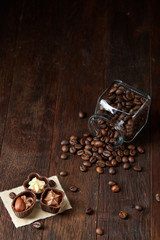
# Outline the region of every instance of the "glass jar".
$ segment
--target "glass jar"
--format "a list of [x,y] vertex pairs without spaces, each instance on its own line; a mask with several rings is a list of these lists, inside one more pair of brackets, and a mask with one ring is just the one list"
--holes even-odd
[[89,129],[92,135],[104,138],[106,143],[112,144],[114,147],[118,147],[124,142],[128,143],[132,141],[142,129],[145,125],[147,123],[148,117],[151,101],[151,99],[149,95],[136,89],[132,87],[120,80],[115,80],[109,88],[104,91],[102,95],[98,99],[94,114],[89,119],[88,123]]

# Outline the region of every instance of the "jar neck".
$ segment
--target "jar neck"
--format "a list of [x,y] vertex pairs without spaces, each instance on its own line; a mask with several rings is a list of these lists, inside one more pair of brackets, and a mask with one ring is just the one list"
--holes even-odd
[[[95,136],[102,131],[102,126],[104,130],[105,128],[105,123],[106,125],[106,129],[109,129],[105,132],[109,133],[108,132],[111,128],[114,136],[115,132],[116,133],[116,137],[115,139],[112,137],[112,141],[110,140],[112,142],[108,142],[108,144],[110,144],[114,147],[116,148],[122,145],[124,141],[124,137],[122,132],[119,127],[113,124],[106,116],[102,115],[95,114],[91,116],[88,121],[88,126],[90,131],[93,136]],[[103,125],[99,124],[99,122],[104,122]],[[114,140],[113,142],[113,138]]]

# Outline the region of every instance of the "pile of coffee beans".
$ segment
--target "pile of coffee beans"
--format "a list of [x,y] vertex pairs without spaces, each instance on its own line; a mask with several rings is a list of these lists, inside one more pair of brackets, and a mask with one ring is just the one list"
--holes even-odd
[[[147,115],[147,113],[149,105],[143,103],[147,103],[147,99],[143,96],[139,94],[135,91],[128,88],[124,85],[120,83],[114,83],[111,87],[106,93],[101,100],[98,107],[98,114],[102,115],[107,114],[107,117],[111,120],[114,125],[117,125],[120,121],[124,123],[121,126],[121,130],[124,134],[126,140],[131,140],[134,136],[141,128],[145,123]],[[138,112],[141,107],[141,113],[134,117],[134,115]],[[106,108],[106,104],[107,102],[107,106]]]
[[108,145],[108,132],[112,133],[110,129],[106,130],[102,129],[97,135],[98,136],[94,137],[89,133],[84,133],[82,138],[78,138],[77,136],[72,136],[67,140],[61,140],[62,150],[61,159],[67,159],[68,157],[67,153],[69,152],[72,154],[77,154],[83,161],[79,168],[81,172],[86,172],[92,165],[96,165],[96,173],[103,174],[105,168],[108,168],[108,174],[112,175],[116,174],[116,167],[121,166],[126,170],[131,168],[135,171],[139,172],[142,171],[142,167],[134,164],[136,159],[134,157],[138,154],[144,153],[144,150],[141,145],[136,148],[136,146],[131,144],[125,146],[124,144],[117,148],[115,148],[109,143]]

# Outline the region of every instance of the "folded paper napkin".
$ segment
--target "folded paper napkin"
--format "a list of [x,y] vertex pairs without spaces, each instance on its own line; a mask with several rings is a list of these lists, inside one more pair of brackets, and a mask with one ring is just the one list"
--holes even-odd
[[[72,208],[68,199],[65,193],[64,200],[58,213],[56,214],[49,213],[42,210],[39,201],[37,201],[33,209],[32,213],[28,216],[24,218],[20,218],[16,217],[11,207],[12,199],[10,199],[9,194],[11,192],[15,192],[13,193],[18,194],[23,191],[24,191],[24,187],[23,186],[19,186],[19,187],[8,190],[6,190],[2,192],[0,192],[0,196],[6,208],[7,209],[16,228],[24,226],[30,224],[35,221],[42,219],[43,219],[54,216],[60,213]],[[58,179],[57,176],[53,176],[48,179],[53,180],[57,183],[56,184],[55,188],[56,188],[64,192]]]

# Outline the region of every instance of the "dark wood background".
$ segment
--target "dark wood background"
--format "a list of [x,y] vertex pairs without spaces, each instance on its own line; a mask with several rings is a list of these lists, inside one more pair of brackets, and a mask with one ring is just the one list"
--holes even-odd
[[[72,205],[73,209],[55,217],[43,220],[44,230],[37,231],[31,225],[16,229],[13,224],[7,211],[0,200],[0,239],[25,240],[31,239],[36,240],[44,239],[67,240],[93,240],[97,239],[116,240],[160,240],[160,204],[155,201],[155,194],[160,191],[160,123],[160,14],[159,1],[129,0],[120,1],[102,0],[36,0],[19,0],[13,1],[5,0],[0,2],[0,149],[1,153],[0,164],[0,191],[21,185],[24,180],[30,172],[34,171],[47,176],[58,175],[60,170],[68,170],[69,176],[65,178],[58,177]],[[85,175],[78,170],[81,160],[78,156],[72,156],[66,161],[60,160],[61,149],[60,142],[63,138],[67,138],[73,134],[80,136],[87,130],[87,118],[82,120],[78,118],[79,109],[85,111],[88,117],[93,113],[98,97],[103,91],[114,79],[120,79],[150,94],[152,98],[152,103],[149,121],[146,127],[136,139],[135,144],[145,145],[145,154],[137,160],[143,167],[143,172],[138,174],[130,170],[125,171],[119,167],[116,176],[109,176],[107,172],[99,177],[93,166]],[[107,183],[111,178],[120,183],[122,190],[119,194],[114,194],[110,191]],[[124,208],[129,214],[129,219],[125,221],[118,218],[118,212]],[[137,212],[132,209],[134,203],[143,204],[144,212]],[[85,215],[85,209],[88,205],[95,209],[95,213],[91,216]],[[95,229],[100,226],[104,228],[104,236],[100,237],[95,235]],[[70,193],[69,188],[73,183],[81,189],[76,193]]]

